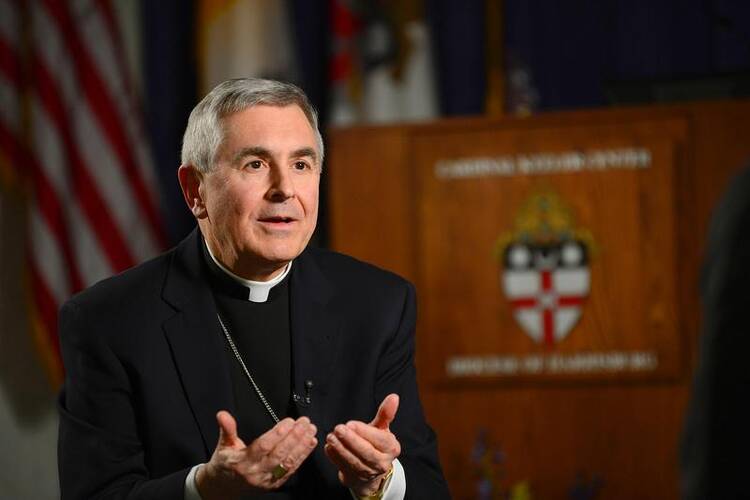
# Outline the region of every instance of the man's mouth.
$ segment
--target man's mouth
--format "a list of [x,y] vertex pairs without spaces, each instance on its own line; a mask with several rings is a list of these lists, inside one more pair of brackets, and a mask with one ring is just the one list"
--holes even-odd
[[295,219],[291,217],[279,216],[273,216],[271,217],[265,217],[259,218],[260,222],[266,223],[279,224],[287,224],[295,221]]

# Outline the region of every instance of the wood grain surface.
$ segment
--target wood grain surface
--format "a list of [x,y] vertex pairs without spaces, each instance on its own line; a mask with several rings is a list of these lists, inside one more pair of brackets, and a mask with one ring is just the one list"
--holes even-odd
[[[338,129],[329,132],[330,229],[333,248],[401,274],[417,284],[419,307],[417,363],[423,401],[429,420],[438,433],[442,462],[455,499],[476,498],[477,466],[472,460],[472,450],[481,432],[490,446],[503,451],[500,484],[505,488],[526,480],[534,499],[567,498],[577,479],[601,478],[600,499],[678,499],[678,443],[693,370],[700,325],[699,276],[705,234],[711,211],[730,178],[750,157],[749,100],[665,106],[554,113],[525,118],[446,120],[424,125]],[[579,322],[567,337],[550,347],[537,344],[517,325],[500,285],[501,266],[492,251],[499,236],[511,230],[523,201],[539,190],[555,191],[569,206],[577,224],[591,233],[598,249],[590,261],[591,289]],[[485,355],[567,354],[651,349],[658,353],[658,366],[644,373],[609,372],[456,378],[446,375],[446,360],[452,356]],[[650,168],[452,179],[437,178],[434,167],[439,160],[641,147],[652,152]]]

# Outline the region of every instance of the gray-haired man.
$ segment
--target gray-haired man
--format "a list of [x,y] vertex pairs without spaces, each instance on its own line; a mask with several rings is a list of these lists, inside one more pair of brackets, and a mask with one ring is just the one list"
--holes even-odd
[[200,227],[176,248],[154,260],[92,287],[67,303],[61,311],[61,336],[67,375],[61,398],[60,471],[62,498],[365,498],[448,498],[437,457],[435,436],[424,420],[416,386],[414,359],[415,301],[413,287],[399,277],[342,255],[306,247],[316,224],[323,149],[315,113],[302,92],[292,85],[265,80],[239,79],[220,84],[193,109],[184,138],[182,163],[178,175],[183,194]]

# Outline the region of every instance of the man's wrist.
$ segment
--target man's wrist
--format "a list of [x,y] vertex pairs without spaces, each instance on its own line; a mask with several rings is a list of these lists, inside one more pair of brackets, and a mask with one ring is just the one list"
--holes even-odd
[[198,464],[191,469],[186,478],[185,485],[184,500],[203,500],[197,488],[196,481],[197,472],[201,469],[204,464]]
[[379,487],[378,487],[377,491],[371,494],[362,496],[357,496],[358,500],[380,500],[383,498],[384,494],[387,489],[393,475],[394,471],[394,466],[392,465],[389,471],[381,478]]
[[196,471],[195,478],[195,486],[198,494],[202,500],[209,500],[219,498],[226,498],[226,492],[217,489],[216,481],[214,481],[215,477],[211,477],[210,465],[207,463],[205,464],[201,464]]

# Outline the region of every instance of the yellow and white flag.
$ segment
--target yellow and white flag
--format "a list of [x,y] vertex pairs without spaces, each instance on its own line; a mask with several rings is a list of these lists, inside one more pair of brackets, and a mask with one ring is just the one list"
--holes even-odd
[[292,34],[292,25],[287,10],[287,2],[280,0],[200,0],[198,8],[198,57],[201,94],[205,94],[217,84],[230,78],[249,77],[262,77],[286,80],[294,80],[295,62]]

